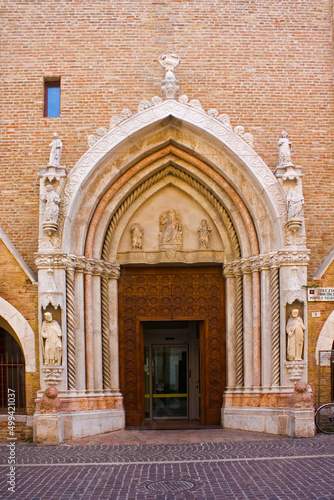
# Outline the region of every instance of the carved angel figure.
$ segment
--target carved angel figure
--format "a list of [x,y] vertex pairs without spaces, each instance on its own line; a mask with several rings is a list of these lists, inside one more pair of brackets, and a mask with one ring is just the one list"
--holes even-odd
[[211,232],[212,230],[208,224],[206,219],[202,219],[201,224],[202,225],[198,228],[199,240],[199,245],[200,249],[208,249],[209,247]]
[[59,206],[61,199],[60,197],[54,189],[51,184],[46,186],[46,190],[45,194],[40,199],[45,203],[44,222],[50,222],[57,223],[59,212]]
[[133,223],[130,229],[132,240],[132,248],[141,250],[142,248],[143,241],[144,231],[143,227],[139,224],[137,223]]
[[180,246],[182,243],[182,226],[181,217],[172,209],[162,213],[159,220],[160,224],[160,229],[159,238],[160,246]]
[[289,361],[298,361],[302,360],[303,349],[304,341],[304,334],[305,326],[302,319],[299,315],[299,309],[293,309],[288,320],[286,329],[288,336],[287,359]]
[[44,319],[41,330],[41,335],[44,340],[43,344],[43,348],[44,364],[49,365],[60,365],[62,356],[62,340],[61,342],[62,333],[61,328],[58,322],[52,319],[52,315],[49,311],[44,314]]
[[291,143],[288,138],[288,133],[284,130],[281,135],[281,140],[280,138],[278,143],[279,151],[279,166],[285,167],[288,166],[293,166],[293,164],[291,160]]
[[51,149],[49,164],[50,165],[56,166],[60,166],[60,162],[62,149],[62,142],[59,138],[58,134],[54,132],[53,137],[53,141],[50,143]]

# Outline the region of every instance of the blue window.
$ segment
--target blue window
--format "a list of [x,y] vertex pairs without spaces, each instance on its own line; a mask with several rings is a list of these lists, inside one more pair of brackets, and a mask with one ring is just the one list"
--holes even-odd
[[45,90],[44,97],[45,95],[44,110],[44,117],[60,117],[60,80],[56,81],[45,82]]

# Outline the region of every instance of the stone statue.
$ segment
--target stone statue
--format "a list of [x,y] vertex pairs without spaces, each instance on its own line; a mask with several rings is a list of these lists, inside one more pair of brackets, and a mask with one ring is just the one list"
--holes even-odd
[[49,311],[44,314],[45,319],[42,324],[41,335],[44,340],[43,346],[44,364],[47,365],[61,365],[62,351],[62,343],[61,339],[62,335],[61,328],[58,322],[52,319],[52,315]]
[[51,149],[49,164],[49,165],[56,166],[60,166],[60,162],[62,149],[62,142],[59,138],[58,134],[54,132],[53,137],[53,141],[50,143]]
[[144,231],[143,227],[139,224],[137,223],[133,223],[135,224],[132,224],[130,229],[132,240],[132,247],[135,251],[135,249],[142,250]]
[[160,228],[159,237],[160,247],[168,246],[169,247],[180,247],[182,244],[182,226],[181,217],[172,209],[162,213],[159,220],[160,224]]
[[304,336],[305,326],[302,319],[299,315],[299,309],[293,309],[290,316],[288,320],[286,329],[288,336],[287,359],[289,361],[298,361],[302,360],[304,340]]
[[44,392],[44,393],[40,401],[40,413],[44,413],[42,414],[49,413],[57,413],[59,412],[61,407],[61,403],[58,397],[58,389],[55,387],[48,387]]
[[162,82],[161,92],[164,99],[177,99],[179,96],[179,88],[178,83],[175,76],[173,72],[175,68],[179,63],[180,59],[177,55],[169,52],[159,55],[158,62],[165,68],[166,72],[165,78]]
[[59,213],[59,206],[61,199],[50,183],[46,188],[45,194],[40,198],[45,204],[44,223],[49,222],[57,224],[57,221]]
[[295,219],[301,219],[302,215],[303,206],[304,202],[304,198],[294,190],[290,190],[287,195],[288,207],[288,220]]
[[208,224],[206,219],[202,219],[201,224],[202,225],[198,228],[199,240],[199,245],[200,249],[208,249],[209,247],[211,232],[212,230]]
[[300,382],[295,383],[294,390],[293,394],[290,395],[287,403],[288,407],[297,408],[313,408],[314,406],[312,393],[308,391],[308,387],[306,383],[298,381]]
[[292,166],[293,166],[293,164],[291,160],[291,143],[288,138],[288,133],[284,130],[281,135],[281,138],[278,143],[279,151],[279,166],[283,167]]

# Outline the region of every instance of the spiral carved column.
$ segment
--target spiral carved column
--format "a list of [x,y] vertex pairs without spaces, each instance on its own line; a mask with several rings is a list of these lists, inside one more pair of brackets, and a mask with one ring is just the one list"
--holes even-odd
[[75,277],[74,276],[74,268],[66,268],[66,294],[67,316],[67,360],[68,382],[68,389],[71,390],[76,389],[76,373],[75,350],[75,321],[74,290]]
[[271,288],[272,319],[272,386],[280,386],[280,314],[279,291],[279,270],[278,265],[275,261],[270,268]]
[[243,387],[244,378],[243,373],[243,312],[243,283],[241,271],[240,266],[236,264],[235,268],[236,280],[236,387],[239,388]]
[[111,390],[111,385],[110,363],[111,361],[110,354],[109,331],[109,289],[108,282],[109,280],[107,276],[102,276],[101,290],[102,294],[102,355],[103,377],[103,386],[104,390]]

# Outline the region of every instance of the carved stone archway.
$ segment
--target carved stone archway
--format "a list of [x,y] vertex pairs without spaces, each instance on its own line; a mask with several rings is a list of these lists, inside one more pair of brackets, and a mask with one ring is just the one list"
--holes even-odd
[[[42,227],[38,260],[40,282],[45,282],[49,268],[53,270],[55,287],[64,299],[62,318],[67,356],[62,384],[71,423],[81,422],[80,432],[89,421],[93,411],[104,412],[109,426],[120,427],[124,424],[119,378],[119,351],[117,294],[119,273],[118,248],[131,218],[143,207],[148,199],[154,199],[170,184],[194,200],[199,199],[211,220],[218,219],[215,225],[224,249],[224,256],[219,262],[225,277],[226,299],[227,387],[224,396],[223,418],[225,425],[245,427],[244,416],[250,407],[254,408],[253,430],[262,430],[260,422],[286,420],[286,412],[276,409],[284,407],[293,385],[284,362],[286,350],[286,307],[297,300],[306,308],[305,291],[300,288],[306,283],[307,252],[304,238],[287,237],[287,201],[282,185],[245,140],[246,135],[233,129],[214,112],[207,113],[194,101],[159,100],[155,98],[141,106],[135,116],[126,113],[90,149],[78,162],[61,188],[61,206],[58,235],[47,238]],[[194,250],[188,263],[202,263],[199,252]],[[258,414],[258,407],[275,408],[275,413]],[[148,264],[142,260],[130,256],[127,262],[131,264]],[[176,256],[172,264],[183,264],[185,252]],[[162,263],[161,254],[155,263]],[[77,410],[83,412],[79,420]]]

